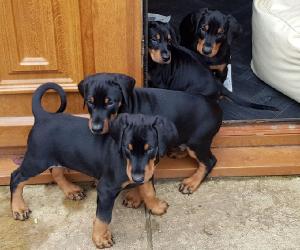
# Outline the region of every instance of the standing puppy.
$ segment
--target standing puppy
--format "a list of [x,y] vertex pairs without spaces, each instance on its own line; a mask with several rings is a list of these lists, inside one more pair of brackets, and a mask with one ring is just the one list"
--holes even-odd
[[[144,184],[140,190],[140,194],[152,213],[161,215],[166,212],[168,206],[166,202],[156,199],[152,184],[148,181],[153,177],[156,160],[165,153],[167,146],[177,140],[177,131],[173,123],[163,118],[150,116],[124,114],[117,118],[110,126],[111,135],[94,136],[87,127],[88,119],[61,113],[49,113],[43,110],[40,103],[43,95],[48,89],[57,90],[65,101],[65,94],[61,87],[53,83],[48,83],[39,87],[33,96],[33,111],[35,122],[28,138],[28,147],[21,166],[12,173],[10,185],[11,193],[11,205],[13,217],[17,220],[25,220],[29,218],[30,211],[23,199],[23,189],[28,179],[41,173],[53,166],[65,166],[69,168],[86,174],[99,180],[97,187],[97,208],[93,231],[93,240],[96,246],[100,248],[109,247],[113,245],[111,234],[108,228],[112,215],[112,211],[115,199],[120,191],[125,187]],[[64,110],[64,102],[59,111]]]
[[[166,118],[174,123],[177,129],[179,136],[179,140],[173,146],[177,146],[185,144],[191,157],[197,161],[199,167],[195,173],[191,177],[184,179],[180,186],[180,191],[185,194],[190,194],[194,192],[216,164],[216,159],[211,151],[211,144],[213,138],[220,128],[222,120],[222,112],[219,106],[216,102],[202,96],[191,95],[185,92],[168,90],[155,88],[134,88],[135,80],[128,76],[122,74],[106,73],[99,73],[86,77],[78,86],[79,90],[88,108],[90,116],[90,127],[92,131],[99,133],[103,133],[107,132],[105,124],[109,124],[109,121],[113,120],[121,113],[140,113],[148,115],[156,114]],[[131,207],[138,207],[143,201],[139,195],[126,196],[125,205]],[[100,129],[95,131],[95,127]]]
[[226,80],[228,70],[227,66],[230,62],[230,49],[232,42],[242,31],[241,25],[237,21],[232,15],[225,15],[217,10],[211,10],[204,8],[198,11],[188,14],[182,21],[180,25],[181,45],[194,51],[200,54],[201,57],[210,69],[222,83]]

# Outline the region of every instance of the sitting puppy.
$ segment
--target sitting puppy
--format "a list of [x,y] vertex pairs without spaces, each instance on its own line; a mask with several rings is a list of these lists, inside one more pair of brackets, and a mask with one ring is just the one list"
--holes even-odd
[[[189,155],[198,161],[199,167],[195,174],[188,178],[184,179],[179,188],[182,193],[186,194],[190,194],[194,192],[216,164],[216,159],[211,151],[211,145],[213,137],[218,131],[221,125],[222,119],[222,112],[218,104],[200,95],[198,96],[178,91],[173,91],[161,89],[141,88],[134,89],[135,80],[128,76],[122,74],[100,73],[85,78],[78,86],[80,94],[82,95],[87,106],[90,116],[90,128],[93,133],[103,134],[108,132],[109,127],[108,125],[111,120],[115,119],[119,113],[129,113],[156,114],[165,117],[174,123],[178,131],[179,139],[175,146],[183,144],[187,146]],[[126,195],[125,205],[129,207],[137,207],[141,204],[142,200],[136,189]]]
[[226,79],[228,70],[227,66],[230,62],[230,47],[233,41],[242,31],[242,27],[232,15],[225,15],[217,10],[211,10],[204,8],[198,11],[188,14],[182,21],[180,25],[181,45],[194,51],[197,52],[219,80],[223,83]]
[[[48,83],[39,87],[33,96],[33,111],[35,122],[28,139],[28,148],[21,166],[12,173],[10,185],[11,193],[11,204],[13,217],[17,220],[23,220],[28,219],[30,212],[23,199],[23,188],[29,178],[39,174],[53,166],[65,166],[77,171],[82,172],[99,180],[97,187],[97,208],[93,231],[93,240],[96,246],[100,248],[113,246],[112,240],[108,225],[111,220],[114,201],[119,192],[125,187],[139,185],[145,183],[141,188],[140,194],[147,205],[154,214],[162,214],[166,212],[168,206],[166,202],[157,199],[152,185],[149,181],[153,176],[156,161],[165,153],[167,146],[177,140],[177,131],[174,124],[164,118],[151,116],[122,114],[110,126],[111,135],[94,136],[87,127],[88,119],[61,113],[49,113],[43,110],[40,103],[43,95],[48,89],[56,90],[65,101],[65,94],[61,87],[53,83]],[[64,109],[66,103],[62,103],[60,111]],[[61,176],[53,176],[56,181]]]
[[247,101],[226,89],[219,81],[215,79],[199,55],[192,51],[177,45],[176,41],[172,35],[174,32],[168,23],[165,23],[152,21],[149,22],[148,35],[149,58],[148,61],[149,68],[148,73],[150,87],[162,88],[188,92],[192,94],[207,96],[212,100],[217,99],[221,96],[225,96],[232,101],[240,105],[257,109],[273,110],[274,111],[278,109],[270,106],[258,104]]

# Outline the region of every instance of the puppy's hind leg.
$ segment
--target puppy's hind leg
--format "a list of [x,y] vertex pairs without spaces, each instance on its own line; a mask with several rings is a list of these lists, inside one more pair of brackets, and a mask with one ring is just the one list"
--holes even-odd
[[[11,197],[11,207],[13,218],[16,220],[25,220],[29,218],[31,211],[26,204],[23,198],[23,189],[28,179],[37,175],[41,173],[47,169],[47,164],[41,164],[42,162],[35,161],[25,157],[20,167],[14,171],[11,175],[10,185]],[[38,165],[45,167],[42,168],[37,168]]]
[[54,167],[50,170],[54,180],[60,188],[64,193],[68,199],[73,200],[80,200],[84,199],[86,195],[85,194],[83,190],[78,186],[67,180],[64,174],[64,168],[62,167]]
[[209,149],[206,148],[208,150],[203,150],[204,148],[197,148],[193,150],[190,148],[188,148],[188,152],[191,158],[192,158],[196,159],[199,165],[198,164],[198,168],[196,171],[191,177],[185,178],[182,182],[179,187],[179,191],[183,194],[191,194],[196,191],[202,182],[211,171],[215,165],[217,160],[216,159]]

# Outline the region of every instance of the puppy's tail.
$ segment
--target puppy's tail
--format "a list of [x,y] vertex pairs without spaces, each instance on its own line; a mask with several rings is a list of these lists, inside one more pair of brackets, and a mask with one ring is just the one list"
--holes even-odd
[[33,95],[32,100],[32,112],[35,118],[39,118],[44,116],[50,112],[45,111],[42,106],[41,104],[41,100],[46,91],[51,89],[56,91],[59,94],[61,102],[60,106],[56,113],[60,113],[64,111],[66,107],[67,102],[66,100],[66,96],[65,92],[62,87],[55,83],[50,82],[42,85],[37,88]]
[[222,95],[226,97],[232,101],[238,104],[239,105],[252,108],[254,109],[265,110],[274,111],[278,111],[278,109],[276,107],[265,105],[253,103],[246,100],[237,96],[231,92],[226,88],[223,85],[222,87]]

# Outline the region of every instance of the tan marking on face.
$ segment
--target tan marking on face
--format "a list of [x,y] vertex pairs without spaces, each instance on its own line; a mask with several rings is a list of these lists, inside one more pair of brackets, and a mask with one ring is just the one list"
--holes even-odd
[[129,181],[132,181],[133,182],[132,176],[131,171],[132,173],[132,166],[130,161],[127,157],[126,159],[127,163],[126,171]]
[[163,62],[161,55],[161,52],[158,48],[157,50],[153,49],[149,49],[149,53],[151,57],[152,60],[157,63],[162,64]]
[[144,147],[144,149],[145,151],[149,149],[149,144],[145,144]]
[[104,100],[104,102],[106,105],[109,101],[109,98],[106,97]]
[[104,248],[111,247],[113,244],[112,235],[108,227],[108,224],[102,221],[98,218],[96,217],[94,220],[93,226],[93,230],[92,237],[93,241],[97,248]]
[[148,163],[145,168],[144,181],[145,182],[149,181],[154,174],[155,166],[154,161],[155,163],[155,159],[150,159]]
[[199,37],[197,44],[196,50],[201,54],[203,55],[203,50],[202,52],[204,44],[205,40],[204,39],[200,39]]
[[155,36],[157,40],[160,40],[160,34],[158,32]]
[[122,104],[122,102],[119,102],[118,106],[120,107]]
[[204,39],[199,39],[198,41],[196,50],[202,55],[207,56],[205,57],[210,57],[210,58],[215,56],[218,52],[221,45],[221,43],[214,43],[212,47],[212,51],[211,53],[207,55],[203,53],[204,41],[205,43]]
[[131,152],[133,149],[133,145],[132,144],[128,144],[128,148]]
[[221,45],[221,43],[214,43],[213,45],[211,55],[210,53],[209,57],[214,57],[218,52]]
[[169,33],[167,36],[168,41],[171,41],[172,39],[171,35]]
[[103,128],[101,134],[105,134],[109,132],[109,123],[108,119],[105,119],[103,122]]
[[209,27],[208,23],[207,25],[204,26],[204,30],[207,31],[208,31]]

